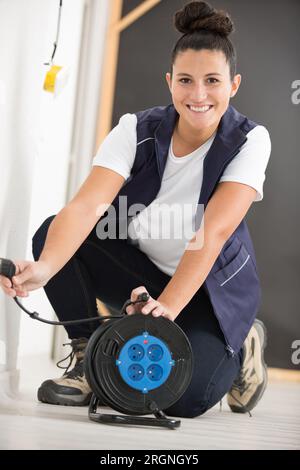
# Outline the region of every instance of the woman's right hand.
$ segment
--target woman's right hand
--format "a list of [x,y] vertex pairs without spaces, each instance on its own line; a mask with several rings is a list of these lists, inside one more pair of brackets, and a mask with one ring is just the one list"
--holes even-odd
[[44,261],[13,261],[16,267],[16,272],[12,279],[13,285],[10,280],[10,279],[4,276],[0,275],[0,284],[5,294],[11,297],[27,297],[29,291],[35,290],[46,285],[51,278],[52,277],[49,265]]

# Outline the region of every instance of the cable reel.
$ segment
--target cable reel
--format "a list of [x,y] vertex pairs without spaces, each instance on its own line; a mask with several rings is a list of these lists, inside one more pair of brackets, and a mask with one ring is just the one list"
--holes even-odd
[[[187,388],[191,380],[193,367],[193,358],[191,346],[187,337],[177,324],[163,317],[155,318],[151,315],[137,313],[118,320],[108,320],[95,331],[89,341],[85,352],[84,365],[85,375],[93,393],[89,409],[89,419],[99,422],[137,424],[160,426],[174,428],[180,426],[180,421],[173,420],[166,417],[163,411],[179,400]],[[121,413],[127,413],[132,416],[124,416],[101,414],[96,413],[97,407],[101,404],[106,405]],[[154,413],[155,418],[141,418],[136,415],[146,415]]]
[[[88,412],[90,419],[101,423],[161,426],[174,429],[180,426],[180,421],[167,418],[163,410],[167,409],[179,400],[189,385],[192,377],[193,367],[193,355],[191,345],[188,338],[177,324],[162,316],[154,318],[151,314],[145,315],[139,312],[129,316],[125,313],[127,306],[147,301],[150,295],[146,292],[139,295],[136,301],[127,300],[122,307],[120,314],[107,317],[100,316],[78,320],[62,321],[51,321],[40,317],[38,312],[31,312],[25,308],[16,296],[13,299],[22,310],[34,320],[53,325],[63,325],[78,324],[98,320],[102,322],[90,338],[87,345],[84,358],[84,373],[93,393]],[[11,280],[17,269],[11,260],[0,258],[0,274],[7,277]],[[97,413],[97,407],[104,404],[125,415]],[[154,414],[155,418],[143,417],[148,414]]]

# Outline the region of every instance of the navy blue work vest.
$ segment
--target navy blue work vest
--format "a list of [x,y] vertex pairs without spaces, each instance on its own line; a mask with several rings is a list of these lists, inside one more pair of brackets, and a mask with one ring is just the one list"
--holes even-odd
[[[226,242],[203,285],[208,295],[221,328],[223,332],[228,349],[232,354],[240,349],[251,327],[258,310],[261,298],[261,293],[253,245],[244,219]],[[118,222],[118,214],[119,196],[127,196],[127,207],[139,203],[148,206],[156,197],[160,188],[172,136],[178,116],[177,112],[172,104],[165,107],[157,107],[137,112],[137,151],[131,174],[122,187],[112,204],[116,210]],[[230,105],[221,120],[214,140],[204,160],[203,177],[201,192],[199,186],[199,204],[206,206],[214,191],[225,168],[238,152],[247,139],[248,132],[258,125],[238,112],[235,108]]]

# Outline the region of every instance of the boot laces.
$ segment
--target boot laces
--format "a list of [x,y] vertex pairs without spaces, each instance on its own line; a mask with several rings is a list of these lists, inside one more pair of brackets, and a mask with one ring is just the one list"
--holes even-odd
[[243,411],[248,413],[249,417],[252,417],[252,415],[250,411],[246,406],[242,404],[240,400],[235,396],[233,395],[231,391],[229,393],[232,398],[240,405],[243,410]]
[[233,389],[238,391],[242,394],[248,389],[251,384],[257,382],[257,378],[255,372],[253,364],[254,349],[255,345],[253,338],[252,340],[247,354],[248,356],[245,362],[242,367],[238,376],[235,380],[232,387]]
[[246,374],[242,373],[244,372],[242,371],[237,379],[236,378],[232,386],[232,389],[237,391],[240,392],[241,395],[248,389],[250,384],[249,383],[247,380]]
[[[83,339],[74,339],[69,343],[64,343],[63,346],[71,346],[72,350],[67,356],[56,363],[56,366],[61,369],[64,369],[65,371],[63,375],[73,379],[82,381],[83,371],[83,357],[77,360],[73,369],[69,371],[74,359],[76,353],[84,351],[86,345],[83,341]],[[60,364],[68,360],[69,358],[69,362],[67,366],[61,366]]]
[[232,391],[236,391],[240,393],[240,395],[243,395],[250,385],[250,381],[249,380],[251,376],[252,371],[252,367],[243,367],[240,372],[239,376],[235,379],[231,388],[231,390],[229,393],[232,398],[241,406],[243,410],[249,414],[249,417],[253,417],[251,413],[246,406],[242,404],[240,400],[232,393]]

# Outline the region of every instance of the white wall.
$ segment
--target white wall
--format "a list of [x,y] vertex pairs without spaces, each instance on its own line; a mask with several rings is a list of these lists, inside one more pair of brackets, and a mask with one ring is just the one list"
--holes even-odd
[[[79,66],[84,39],[83,25],[86,29],[86,8],[95,9],[107,16],[108,0],[63,0],[59,43],[54,61],[55,64],[70,67],[71,72],[68,84],[57,98],[43,91],[43,83],[47,67],[42,64],[51,58],[56,31],[59,0],[0,0],[0,174],[1,178],[0,201],[0,256],[15,259],[32,259],[31,246],[32,235],[46,217],[59,211],[86,175],[80,178],[74,168],[76,160],[84,161],[87,171],[92,157],[94,132],[96,123],[97,93],[93,98],[91,113],[95,125],[87,118],[89,152],[78,156],[79,143],[74,142],[74,128],[78,118],[78,96],[85,83],[79,83],[78,77],[83,76]],[[18,343],[20,356],[50,352],[52,341],[52,328],[29,319],[24,313],[20,314],[16,304],[0,291],[0,370],[13,370],[16,366]],[[36,310],[49,318],[54,314],[42,289],[31,293],[24,302],[29,309]],[[96,73],[100,74],[100,52],[103,45],[100,41],[98,55],[95,62],[99,66]],[[69,167],[71,160],[73,169],[71,184],[69,180]],[[100,83],[94,83],[96,93]],[[102,28],[102,43],[104,32]]]
[[[44,92],[41,88],[47,67],[40,65],[39,86],[35,86],[34,93],[38,90],[39,105],[32,144],[36,146],[31,201],[31,210],[28,230],[29,234],[26,259],[33,259],[31,249],[31,237],[46,217],[56,213],[65,205],[69,166],[73,119],[75,106],[82,19],[84,2],[80,0],[70,0],[63,2],[59,42],[54,60],[55,64],[70,67],[70,78],[66,86],[56,98],[52,94]],[[53,332],[52,327],[33,321],[22,313],[20,335],[19,356],[30,354],[44,353],[50,350]],[[36,58],[42,63],[49,60],[49,53],[52,54],[52,45],[55,37],[58,8],[58,1],[49,0],[49,16],[44,12],[40,0],[32,2],[39,5],[39,16],[43,15],[47,24],[40,24],[38,17],[32,29],[39,28],[41,34],[44,26],[45,41],[42,54]],[[28,303],[30,309],[40,311],[49,318],[53,317],[52,310],[44,291],[41,289],[31,293]],[[35,341],[27,341],[33,334],[36,339]],[[30,77],[30,68],[28,72]]]

